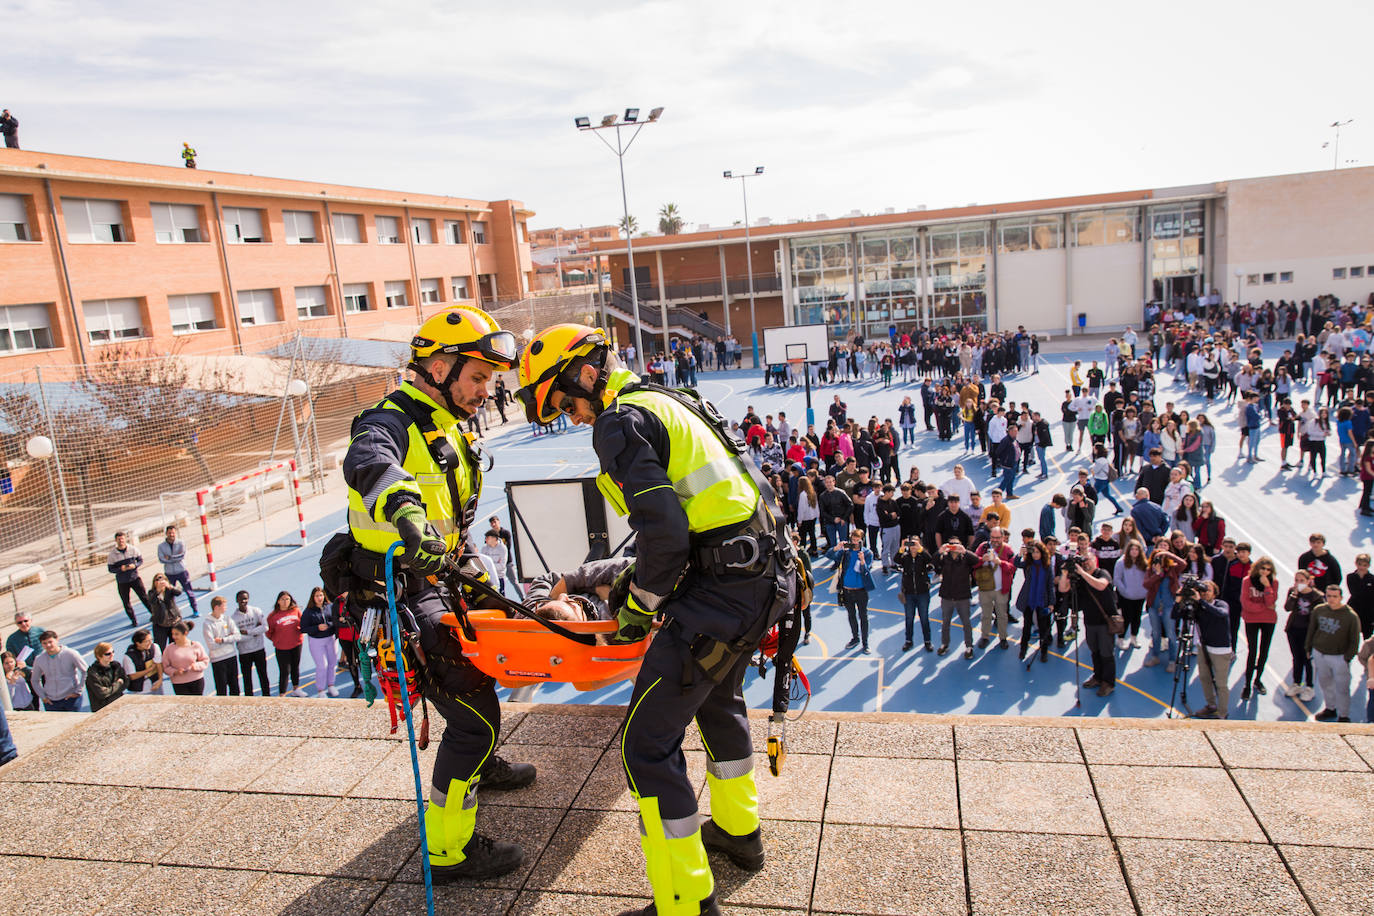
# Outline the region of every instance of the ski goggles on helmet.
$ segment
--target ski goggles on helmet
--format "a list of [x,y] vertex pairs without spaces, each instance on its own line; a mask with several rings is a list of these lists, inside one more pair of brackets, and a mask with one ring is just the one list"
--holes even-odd
[[[485,335],[473,341],[465,341],[437,347],[433,352],[454,355],[464,358],[476,358],[505,369],[512,368],[519,354],[519,348],[515,335],[508,331],[496,331]],[[417,336],[412,341],[412,347],[433,346],[433,342]]]

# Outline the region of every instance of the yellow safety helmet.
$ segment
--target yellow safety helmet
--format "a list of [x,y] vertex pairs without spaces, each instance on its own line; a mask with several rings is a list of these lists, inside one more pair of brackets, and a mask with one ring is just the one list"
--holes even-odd
[[547,425],[558,417],[559,409],[550,402],[555,387],[574,396],[592,398],[596,393],[561,381],[560,377],[579,360],[591,356],[596,350],[607,346],[607,338],[604,330],[574,323],[552,325],[534,337],[521,355],[518,367],[520,388],[515,394],[524,407],[529,422]]
[[518,346],[513,334],[501,329],[495,319],[483,310],[470,306],[459,306],[440,312],[423,323],[411,341],[413,357],[412,367],[417,367],[421,360],[436,354],[456,355],[461,359],[478,359],[504,370],[512,369],[518,354]]

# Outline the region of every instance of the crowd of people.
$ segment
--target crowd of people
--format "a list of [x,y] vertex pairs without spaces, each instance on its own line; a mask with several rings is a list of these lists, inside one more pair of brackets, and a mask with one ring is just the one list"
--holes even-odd
[[[835,561],[833,585],[850,621],[850,648],[869,653],[868,602],[879,574],[901,576],[897,594],[905,613],[904,653],[914,647],[917,620],[926,651],[949,652],[957,616],[967,659],[992,643],[1010,649],[1013,624],[1020,622],[1020,655],[1046,657],[1080,636],[1094,663],[1084,686],[1108,697],[1116,687],[1118,658],[1142,650],[1144,666],[1196,667],[1206,703],[1195,714],[1204,718],[1230,715],[1230,668],[1245,651],[1240,701],[1269,693],[1265,670],[1281,603],[1292,672],[1282,691],[1303,705],[1323,697],[1315,719],[1349,721],[1355,658],[1371,692],[1367,720],[1374,721],[1374,585],[1367,552],[1356,555],[1346,576],[1319,532],[1282,584],[1276,561],[1226,533],[1222,493],[1206,499],[1218,437],[1231,428],[1221,411],[1233,411],[1241,463],[1268,460],[1263,440],[1271,433],[1284,468],[1295,445],[1315,483],[1323,476],[1326,440],[1334,434],[1340,446],[1340,473],[1362,480],[1359,515],[1369,516],[1374,473],[1374,371],[1370,367],[1370,307],[1323,301],[1214,311],[1113,338],[1099,359],[1073,363],[1058,414],[1009,399],[1003,374],[1037,372],[1033,334],[978,334],[840,346],[861,371],[812,366],[821,384],[887,376],[888,359],[913,361],[920,389],[897,404],[896,419],[852,418],[841,394],[833,395],[825,430],[792,428],[783,411],[760,417],[751,405],[735,427],[755,460],[769,474],[807,552]],[[1021,476],[1049,477],[1047,454],[1061,448],[1077,480],[1042,507],[1034,527],[1012,530],[1010,506]],[[913,464],[903,480],[900,453],[919,448],[918,432],[963,442],[966,457],[944,481],[927,481]],[[1272,367],[1264,364],[1260,347],[1272,314],[1280,329],[1290,316],[1301,334]],[[993,485],[982,492],[968,473],[976,456],[985,456]],[[942,629],[937,649],[929,611],[936,582]],[[1204,403],[1194,414],[1179,403],[1194,396]]]
[[[156,552],[162,568],[146,587],[139,571],[144,562],[141,552],[124,531],[117,532],[107,565],[116,576],[116,589],[133,631],[121,652],[111,641],[95,644],[90,663],[75,649],[62,645],[58,632],[35,625],[28,611],[15,613],[15,629],[6,640],[2,663],[12,704],[16,710],[79,711],[97,711],[125,693],[203,695],[211,689],[219,696],[254,696],[254,674],[259,696],[273,696],[268,664],[270,652],[276,668],[276,696],[307,696],[300,672],[302,656],[307,651],[314,664],[314,690],[317,697],[339,697],[336,679],[345,672],[352,681],[352,697],[363,696],[358,636],[344,606],[346,595],[330,602],[321,586],[312,587],[303,607],[290,590],[279,591],[267,612],[252,603],[249,590],[237,590],[232,610],[224,596],[211,598],[209,615],[201,619],[185,561],[185,551],[175,526],[168,526]],[[469,548],[504,593],[509,585],[519,595],[520,585],[511,556],[511,534],[497,516],[490,516],[488,530],[470,537]],[[148,613],[147,626],[143,626],[129,599],[137,595]]]

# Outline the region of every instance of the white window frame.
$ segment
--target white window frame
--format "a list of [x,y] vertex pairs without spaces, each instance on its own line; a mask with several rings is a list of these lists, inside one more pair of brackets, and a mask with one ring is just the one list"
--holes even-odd
[[[136,298],[117,298],[113,299],[88,300],[81,303],[88,339],[92,344],[98,345],[144,338],[142,302]],[[106,319],[102,322],[93,322],[105,327],[92,327],[93,317]],[[132,315],[136,318],[136,324],[130,324],[127,319]]]
[[[287,244],[320,244],[318,215],[315,211],[283,210],[283,220]],[[303,227],[303,223],[309,224]]]
[[[323,285],[307,285],[294,287],[294,294],[298,320],[317,320],[329,316],[327,287]],[[313,297],[313,293],[317,289],[320,295],[317,302]],[[303,297],[303,291],[310,294]]]
[[173,335],[182,335],[218,329],[213,293],[196,294],[168,295],[168,309]]
[[463,220],[446,220],[444,223],[444,233],[446,244],[465,244],[465,232]]
[[1346,267],[1338,267],[1332,269],[1332,279],[1337,280],[1342,279],[1346,279]]
[[479,245],[488,244],[487,236],[488,224],[486,221],[472,221],[471,228],[474,244]]
[[372,299],[372,288],[370,283],[343,284],[344,308],[345,314],[357,314],[374,310]]
[[1348,278],[1363,278],[1365,275],[1365,271],[1364,266],[1351,266],[1348,271]]
[[411,218],[412,236],[416,245],[434,245],[434,231],[433,220],[428,218]]
[[155,241],[159,244],[187,244],[208,241],[202,237],[198,206],[188,204],[152,203],[151,208],[155,231]]
[[[223,218],[225,241],[229,244],[259,244],[268,242],[262,209],[255,208],[223,207]],[[253,214],[249,218],[246,214]],[[256,228],[252,225],[256,221]]]
[[35,352],[40,350],[55,349],[52,333],[52,306],[44,304],[29,304],[0,307],[0,354]]
[[241,326],[260,326],[282,322],[280,303],[275,290],[270,288],[261,289],[239,290],[238,295],[238,304],[239,322]]
[[29,208],[27,196],[15,194],[0,194],[0,242],[26,242],[35,241],[29,222]]
[[[334,234],[334,241],[338,244],[363,244],[365,241],[360,214],[346,213],[333,213],[330,218]],[[351,224],[351,231],[341,228]]]
[[1279,271],[1279,283],[1293,283],[1293,271]]
[[471,299],[470,285],[470,277],[464,276],[456,276],[451,278],[451,289],[454,301],[461,301]]
[[435,304],[442,301],[442,285],[441,278],[433,278],[427,279],[423,278],[419,281],[420,287],[419,293],[421,304]]
[[386,281],[384,285],[384,301],[386,309],[399,309],[409,307],[408,296],[408,281],[404,280]]
[[378,215],[374,218],[374,223],[378,244],[401,244],[403,240],[400,225],[400,218],[392,216]]
[[124,223],[123,202],[115,200],[76,198],[63,197],[62,210],[67,229],[68,241],[75,244],[126,243],[134,240]]

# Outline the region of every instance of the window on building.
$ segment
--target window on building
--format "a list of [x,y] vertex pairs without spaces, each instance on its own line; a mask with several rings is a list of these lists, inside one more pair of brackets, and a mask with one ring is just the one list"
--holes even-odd
[[343,285],[344,305],[345,312],[351,314],[369,311],[373,308],[370,299],[370,285],[366,283],[355,283]]
[[41,304],[11,306],[0,308],[0,352],[25,352],[53,348],[50,306]]
[[1260,281],[1260,274],[1249,274],[1246,278],[1246,285],[1258,285]]
[[83,302],[83,310],[88,337],[92,343],[104,343],[144,337],[142,325],[142,308],[139,300],[132,298],[93,300]]
[[328,310],[326,288],[322,285],[317,286],[297,286],[294,291],[298,318],[304,320],[324,317],[328,316]]
[[452,297],[454,301],[460,301],[472,298],[469,291],[469,277],[452,277],[451,284]]
[[291,244],[307,244],[319,242],[318,235],[316,213],[309,211],[302,211],[284,210],[283,215],[286,237],[286,243]]
[[1333,268],[1332,275],[1332,279],[1346,279],[1346,268]]
[[62,208],[67,227],[68,241],[76,243],[122,242],[132,240],[123,223],[123,205],[118,201],[71,198],[62,198]]
[[1076,212],[1070,216],[1070,241],[1072,245],[1082,247],[1121,244],[1141,241],[1139,210],[1132,208]]
[[[497,297],[497,291],[496,278],[494,274],[484,274],[478,276],[477,280],[478,284],[479,294],[488,302],[494,301]],[[647,288],[647,281],[640,288]]]
[[358,244],[363,242],[360,217],[356,214],[334,213],[331,220],[335,241],[339,244]]
[[1262,274],[1262,282],[1265,284],[1273,284],[1276,280],[1276,274],[1272,272],[1268,272]]
[[433,221],[425,218],[411,220],[413,238],[416,244],[425,245],[429,245],[434,243],[433,231]]
[[161,244],[194,243],[203,241],[199,220],[199,208],[193,205],[177,204],[153,203],[151,207],[156,241]]
[[184,334],[217,328],[217,323],[214,310],[214,300],[212,294],[169,295],[168,304],[173,334]]
[[26,197],[20,195],[0,194],[0,242],[9,241],[29,241],[33,238],[29,228],[28,206]]
[[1293,282],[1293,271],[1283,271],[1279,273],[1279,283],[1289,283]]
[[385,286],[385,302],[388,309],[404,308],[408,306],[407,295],[407,281],[386,281]]
[[474,221],[472,224],[473,239],[475,244],[487,244],[487,223],[484,221]]
[[1349,277],[1354,278],[1359,278],[1365,276],[1365,271],[1363,266],[1351,266],[1349,269]]
[[277,297],[273,289],[240,290],[237,297],[240,325],[253,326],[278,323],[282,320]]
[[419,288],[420,296],[420,300],[422,304],[431,304],[441,302],[441,281],[438,277],[433,279],[421,279]]
[[999,222],[999,251],[1004,253],[1018,251],[1056,249],[1062,247],[1062,220],[1055,216],[1038,216],[1019,219],[1010,219]]
[[401,237],[398,218],[387,216],[377,216],[374,221],[379,244],[397,244],[401,243]]
[[449,244],[464,244],[464,235],[463,222],[450,220],[445,222],[445,235],[446,239]]
[[253,208],[237,208],[225,207],[223,211],[225,240],[230,244],[253,243],[261,243],[266,241],[261,210]]

